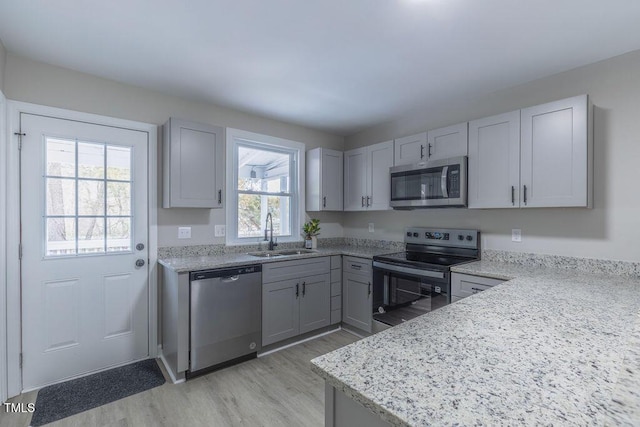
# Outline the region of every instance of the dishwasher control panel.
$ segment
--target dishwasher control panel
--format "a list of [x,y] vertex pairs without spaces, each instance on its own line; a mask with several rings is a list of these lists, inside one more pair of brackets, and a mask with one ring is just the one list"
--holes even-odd
[[213,270],[200,271],[192,272],[190,275],[190,281],[201,280],[205,280],[211,278],[223,277],[227,277],[254,273],[258,273],[262,271],[262,265],[249,265],[251,266],[246,266],[229,268],[225,268]]

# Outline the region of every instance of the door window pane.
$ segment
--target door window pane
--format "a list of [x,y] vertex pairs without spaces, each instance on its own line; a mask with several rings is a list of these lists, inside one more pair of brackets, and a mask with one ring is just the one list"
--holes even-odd
[[46,142],[47,176],[70,177],[75,177],[75,141],[64,140],[53,138],[47,138]]
[[132,153],[131,147],[123,147],[94,142],[81,142],[45,136],[46,163],[44,181],[46,197],[45,221],[45,256],[63,256],[126,251],[132,251],[132,201],[131,175]]
[[131,147],[107,146],[107,179],[112,180],[120,180],[129,181],[131,177]]
[[105,148],[104,144],[90,143],[78,143],[78,177],[85,178],[94,178],[103,179],[105,175],[104,172],[104,161],[105,163],[104,152]]
[[78,218],[78,254],[97,253],[103,253],[105,250],[105,239],[104,224],[105,218],[102,216],[99,217],[87,218]]
[[46,221],[46,248],[45,252],[47,256],[71,255],[76,253],[76,225],[75,218],[48,218]]
[[75,190],[76,192],[75,180],[71,179],[47,178],[46,181],[46,193],[47,215],[56,216],[71,216],[75,215],[76,209],[76,203]]
[[105,200],[104,187],[105,183],[104,181],[84,180],[78,180],[78,215],[90,215],[88,216],[104,215],[104,204]]

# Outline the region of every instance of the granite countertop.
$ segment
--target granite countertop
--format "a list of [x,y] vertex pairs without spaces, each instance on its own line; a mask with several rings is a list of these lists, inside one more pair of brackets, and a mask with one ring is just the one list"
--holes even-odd
[[512,280],[312,360],[312,369],[330,384],[394,425],[640,425],[640,279],[588,273],[568,269],[534,268],[505,263],[481,261],[454,267],[457,272]]
[[234,253],[210,256],[192,256],[169,258],[162,258],[157,261],[164,266],[178,273],[217,268],[223,268],[251,264],[260,264],[298,259],[336,255],[344,255],[371,259],[373,256],[393,252],[397,252],[392,249],[362,246],[344,245],[342,246],[333,246],[318,248],[315,252],[307,254],[294,255],[271,258],[262,258],[249,255],[246,253]]

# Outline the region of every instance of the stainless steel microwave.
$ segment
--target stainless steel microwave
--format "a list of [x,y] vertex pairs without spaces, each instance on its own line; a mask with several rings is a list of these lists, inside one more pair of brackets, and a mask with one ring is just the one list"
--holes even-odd
[[396,209],[406,209],[436,207],[467,207],[467,156],[462,156],[443,160],[429,161],[408,165],[404,165],[390,168],[391,190],[390,206]]

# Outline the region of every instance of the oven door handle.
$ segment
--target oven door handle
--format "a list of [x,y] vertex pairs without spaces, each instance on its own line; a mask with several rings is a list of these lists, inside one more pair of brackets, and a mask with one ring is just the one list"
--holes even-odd
[[445,276],[443,272],[435,271],[425,270],[414,268],[400,266],[373,261],[373,267],[388,271],[402,273],[410,274],[415,276],[435,278],[444,279]]
[[448,179],[448,166],[444,166],[442,169],[441,180],[441,186],[442,194],[445,199],[448,198],[448,192],[447,187],[448,187],[447,183]]

